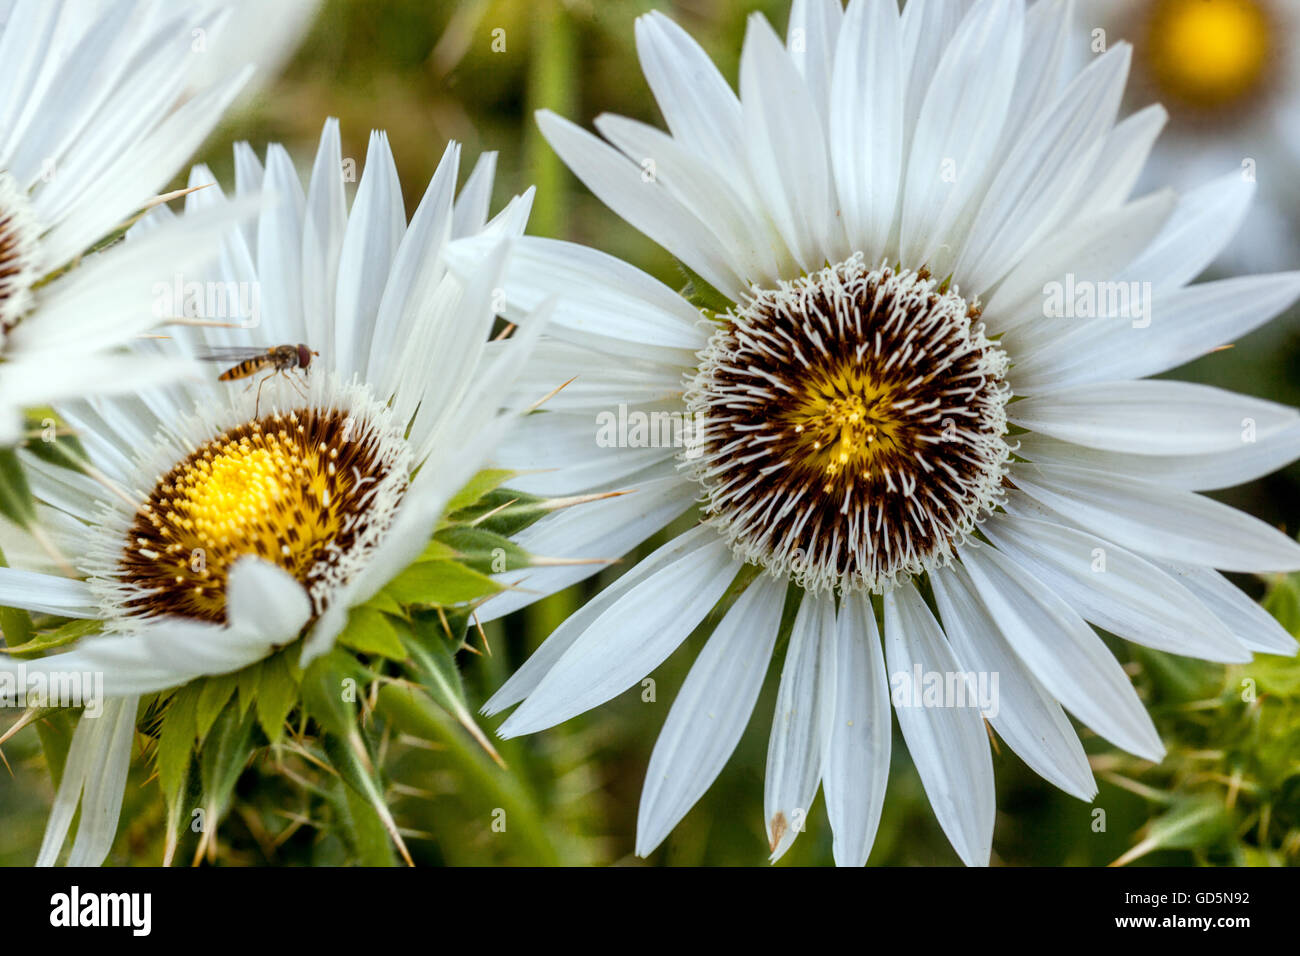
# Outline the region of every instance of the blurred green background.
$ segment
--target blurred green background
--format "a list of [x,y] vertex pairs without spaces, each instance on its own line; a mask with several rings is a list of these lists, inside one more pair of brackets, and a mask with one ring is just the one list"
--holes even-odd
[[[269,141],[282,142],[305,170],[326,116],[340,117],[344,155],[362,165],[370,129],[387,129],[410,214],[450,138],[465,145],[462,178],[482,150],[500,151],[494,209],[532,183],[539,187],[530,233],[583,241],[630,261],[676,286],[682,279],[670,257],[608,211],[571,177],[536,133],[531,113],[543,105],[584,124],[604,110],[661,123],[637,64],[632,21],[651,8],[668,12],[698,38],[733,83],[747,15],[757,8],[783,31],[788,3],[720,0],[655,3],[627,0],[463,0],[326,0],[289,65],[230,117],[200,154],[226,186],[233,185],[232,141],[248,140],[261,155]],[[1092,806],[1067,797],[1033,775],[1004,747],[994,750],[999,799],[993,862],[1014,865],[1106,865],[1130,853],[1138,864],[1297,862],[1300,847],[1300,670],[1290,661],[1268,660],[1230,669],[1176,659],[1112,642],[1151,707],[1172,754],[1159,768],[1125,757],[1084,731],[1101,790]],[[552,731],[500,746],[511,772],[500,771],[472,746],[393,739],[384,752],[391,798],[413,854],[422,864],[762,864],[767,856],[761,816],[764,764],[780,654],[738,751],[706,796],[647,862],[633,856],[637,803],[648,757],[671,702],[703,640],[697,635],[654,674],[654,701],[644,700],[640,686]],[[301,786],[302,771],[287,756],[284,773],[268,760],[247,770],[239,785],[240,807],[221,825],[218,861],[225,865],[343,863],[347,852],[328,824],[328,796]],[[1191,378],[1300,405],[1300,326],[1293,315],[1190,368]],[[897,865],[957,865],[957,860],[930,811],[897,731],[889,790],[872,863]],[[13,775],[0,771],[0,865],[33,861],[53,792],[33,733],[25,730],[3,748]],[[472,701],[481,703],[582,599],[618,573],[614,571],[487,628],[491,655],[462,654],[460,663]],[[161,801],[138,760],[111,864],[154,865],[161,859]],[[1296,495],[1300,470],[1294,468],[1221,497],[1294,533],[1300,526]],[[780,865],[830,864],[831,836],[820,796],[805,833]],[[1269,599],[1295,632],[1300,620],[1294,582],[1277,581]],[[1242,581],[1258,596],[1267,582]]]

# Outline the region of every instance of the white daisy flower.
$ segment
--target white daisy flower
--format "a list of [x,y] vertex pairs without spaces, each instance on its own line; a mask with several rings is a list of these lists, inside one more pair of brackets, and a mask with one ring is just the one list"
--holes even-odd
[[1260,182],[1260,197],[1248,214],[1245,226],[1225,250],[1218,263],[1229,269],[1274,269],[1291,267],[1300,235],[1295,225],[1300,217],[1300,64],[1300,8],[1291,0],[1086,0],[1079,11],[1093,49],[1123,38],[1134,44],[1134,94],[1141,102],[1160,101],[1169,111],[1168,130],[1157,145],[1139,187],[1168,185],[1181,190],[1194,188],[1210,176],[1236,167]]
[[[0,669],[56,674],[102,674],[105,715],[79,722],[39,861],[54,862],[80,796],[83,818],[69,863],[99,864],[115,832],[139,697],[205,677],[236,672],[302,637],[301,666],[330,650],[349,616],[421,555],[450,496],[474,474],[506,423],[500,395],[534,331],[489,349],[494,297],[506,249],[468,283],[447,274],[441,252],[452,237],[480,236],[495,244],[523,232],[531,202],[531,190],[486,222],[496,157],[484,155],[455,200],[460,147],[451,143],[409,225],[386,136],[373,133],[353,206],[348,212],[337,122],[325,126],[306,192],[284,148],[270,146],[264,167],[244,143],[235,148],[239,190],[264,186],[263,207],[254,229],[227,233],[219,262],[185,285],[195,295],[260,296],[260,323],[253,329],[185,327],[165,347],[190,353],[242,343],[264,349],[288,343],[292,361],[236,382],[219,381],[217,365],[206,382],[143,390],[138,396],[82,400],[56,407],[77,430],[88,457],[84,475],[23,452],[49,533],[82,575],[78,579],[0,567],[0,605],[100,623],[101,631],[34,660],[0,659]],[[218,186],[187,196],[185,216],[228,202]],[[136,227],[145,243],[174,217],[162,207]],[[211,172],[197,166],[191,181],[212,182]]]
[[[520,543],[564,556],[618,555],[700,505],[699,524],[660,547],[563,624],[485,706],[489,714],[520,703],[499,731],[507,738],[553,726],[613,697],[655,669],[729,595],[733,595],[671,709],[646,773],[635,849],[648,855],[710,786],[746,727],[787,609],[793,616],[768,752],[764,817],[774,860],[788,850],[822,785],[840,864],[864,863],[880,817],[890,756],[890,703],[942,829],[968,865],[988,862],[995,814],[993,766],[983,717],[1038,774],[1086,801],[1097,789],[1068,712],[1117,747],[1159,761],[1163,746],[1128,677],[1090,624],[1144,645],[1217,661],[1248,660],[1250,650],[1293,654],[1296,643],[1219,573],[1300,569],[1300,545],[1266,524],[1196,493],[1252,480],[1300,456],[1300,413],[1198,384],[1146,380],[1255,329],[1300,297],[1300,273],[1188,285],[1229,241],[1254,191],[1235,171],[1181,198],[1168,191],[1129,199],[1164,114],[1158,106],[1117,120],[1132,52],[1121,43],[1073,77],[1061,69],[1070,28],[1067,2],[912,0],[900,15],[894,0],[795,2],[786,45],[759,15],[749,21],[736,96],[695,41],[665,16],[650,13],[635,25],[641,64],[671,133],[612,115],[595,120],[610,145],[549,112],[538,117],[544,135],[579,178],[612,209],[672,252],[692,274],[693,302],[609,255],[534,237],[517,242],[505,283],[509,307],[526,310],[552,294],[563,298],[527,373],[537,389],[574,379],[498,453],[501,466],[536,472],[512,484],[543,495],[619,489],[635,491],[537,522]],[[572,584],[585,569],[555,568],[505,576],[535,594]],[[533,595],[513,592],[488,601],[483,616],[506,613]],[[453,269],[470,268],[480,252],[473,241],[452,247]]]
[[149,242],[114,247],[79,264],[82,255],[150,201],[210,133],[252,69],[192,80],[207,65],[202,50],[194,50],[194,35],[200,24],[216,38],[225,19],[220,5],[196,2],[176,9],[145,0],[50,2],[46,0],[17,0],[0,8],[0,446],[20,437],[22,408],[88,395],[114,393],[178,377],[186,365],[122,352],[118,348],[160,321],[151,307],[151,285],[162,262],[182,270],[210,252],[217,240],[209,216],[178,224]]

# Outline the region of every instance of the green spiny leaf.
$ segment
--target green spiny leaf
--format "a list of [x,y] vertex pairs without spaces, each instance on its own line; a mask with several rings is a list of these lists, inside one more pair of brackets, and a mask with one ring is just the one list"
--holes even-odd
[[288,716],[299,698],[300,691],[298,682],[286,652],[280,652],[264,661],[258,673],[258,684],[256,692],[256,706],[258,718],[263,731],[272,745],[279,742]]
[[458,557],[455,549],[440,541],[433,539],[427,544],[425,549],[417,560],[421,562],[434,561],[454,560]]
[[363,653],[381,656],[394,660],[404,660],[406,654],[396,628],[387,615],[375,609],[363,606],[354,608],[350,611],[346,625],[338,638],[338,643]]
[[482,528],[463,526],[451,526],[438,531],[433,542],[445,544],[468,567],[483,574],[491,574],[528,567],[530,563],[530,556],[514,542],[504,536]]
[[[76,435],[58,433],[57,427],[59,423],[53,410],[47,408],[38,410],[28,416],[28,431],[41,431],[41,439],[28,441],[25,447],[32,454],[51,464],[80,472],[84,471],[83,463],[87,462],[89,458]],[[55,434],[48,434],[48,430],[53,430]]]
[[415,627],[404,629],[401,637],[421,682],[441,705],[451,712],[468,707],[468,702],[459,670],[456,665],[451,643],[442,635],[440,623],[430,615],[422,615]]
[[1161,849],[1191,849],[1212,846],[1231,834],[1234,822],[1231,814],[1217,798],[1188,798],[1179,801],[1171,808],[1151,822],[1147,842]]
[[97,620],[75,620],[69,621],[50,631],[35,634],[30,640],[25,643],[8,647],[8,653],[23,657],[35,655],[45,651],[73,643],[82,638],[100,632],[103,626],[102,622]]
[[174,693],[163,715],[155,759],[159,775],[160,786],[169,806],[182,795],[193,753],[197,745],[197,708],[200,692],[199,682],[192,682]]
[[34,499],[25,475],[16,448],[0,448],[0,514],[23,528],[30,528],[36,519]]
[[235,692],[238,685],[238,678],[236,674],[227,674],[201,679],[198,702],[196,708],[197,735],[199,740],[205,740],[216,719]]
[[479,472],[459,491],[454,495],[446,505],[445,512],[450,514],[471,506],[478,502],[486,495],[517,474],[513,471],[501,469],[488,469]]
[[36,723],[36,728],[55,789],[59,786],[73,732],[75,728],[68,710],[60,710],[48,715]]
[[344,836],[354,853],[358,864],[362,866],[374,866],[391,867],[396,865],[398,861],[382,817],[367,799],[353,787],[343,784],[337,788],[342,797],[343,811],[347,816],[343,830]]
[[329,653],[316,660],[305,670],[301,686],[303,704],[310,716],[327,732],[345,738],[355,726],[355,701],[358,694],[362,675],[355,659],[345,651],[336,648]]
[[471,601],[500,591],[502,586],[485,575],[452,561],[429,561],[414,564],[400,574],[385,588],[393,598],[404,604],[431,605],[445,606]]
[[203,804],[210,818],[206,825],[213,828],[228,808],[237,780],[253,754],[255,721],[251,713],[240,716],[239,709],[232,701],[219,714],[204,742],[199,763],[203,794]]
[[499,764],[504,764],[496,749],[476,721],[469,707],[462,680],[449,642],[440,633],[440,624],[426,619],[430,617],[417,623],[425,626],[407,629],[403,634],[404,642],[416,667],[416,674],[421,684],[428,692],[432,701],[452,715],[483,749]]
[[1262,601],[1262,605],[1291,635],[1300,635],[1300,582],[1296,575],[1278,576],[1272,583]]
[[[345,784],[362,797],[372,809],[407,863],[411,865],[411,859],[385,801],[382,787],[372,757],[355,725],[344,738],[328,733],[321,740],[327,757]],[[351,840],[356,841],[360,836],[353,833]]]
[[384,590],[380,591],[362,605],[399,618],[406,618],[406,610],[393,596]]
[[553,510],[549,499],[506,488],[498,488],[488,493],[472,506],[449,513],[447,522],[454,525],[468,524],[505,535],[510,535],[518,532]]

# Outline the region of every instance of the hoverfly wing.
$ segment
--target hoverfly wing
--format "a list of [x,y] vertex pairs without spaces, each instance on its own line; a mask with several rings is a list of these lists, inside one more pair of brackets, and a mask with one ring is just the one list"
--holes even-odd
[[198,360],[217,363],[235,364],[251,359],[267,356],[267,349],[263,347],[204,347],[198,349],[195,356]]

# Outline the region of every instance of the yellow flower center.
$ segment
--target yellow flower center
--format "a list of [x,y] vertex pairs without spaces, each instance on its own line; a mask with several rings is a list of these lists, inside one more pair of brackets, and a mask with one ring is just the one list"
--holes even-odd
[[1267,76],[1274,49],[1271,18],[1261,0],[1156,0],[1150,12],[1147,27],[1148,67],[1163,96],[1190,106],[1211,110],[1222,109],[1258,92]]
[[737,556],[808,588],[882,590],[944,562],[998,501],[1006,459],[1007,356],[985,336],[979,308],[927,274],[884,266],[872,270],[856,257],[773,289],[758,290],[720,322],[684,395],[690,413],[702,424],[699,453],[683,459],[704,489],[706,517],[727,535]]
[[[805,464],[813,466],[830,478],[849,471],[869,479],[873,465],[899,449],[899,419],[891,412],[896,390],[882,387],[850,363],[841,363],[829,368],[819,369],[802,384],[802,394],[780,416],[802,439]],[[833,486],[828,483],[823,490],[830,491]]]
[[407,478],[381,458],[376,434],[338,411],[307,410],[269,416],[239,426],[211,439],[161,477],[131,526],[120,574],[138,590],[126,606],[141,615],[178,614],[217,622],[225,621],[226,583],[230,567],[242,556],[253,555],[283,567],[311,592],[318,611],[323,608],[323,584],[340,561],[385,529],[374,527],[372,504],[379,498],[401,497]]

